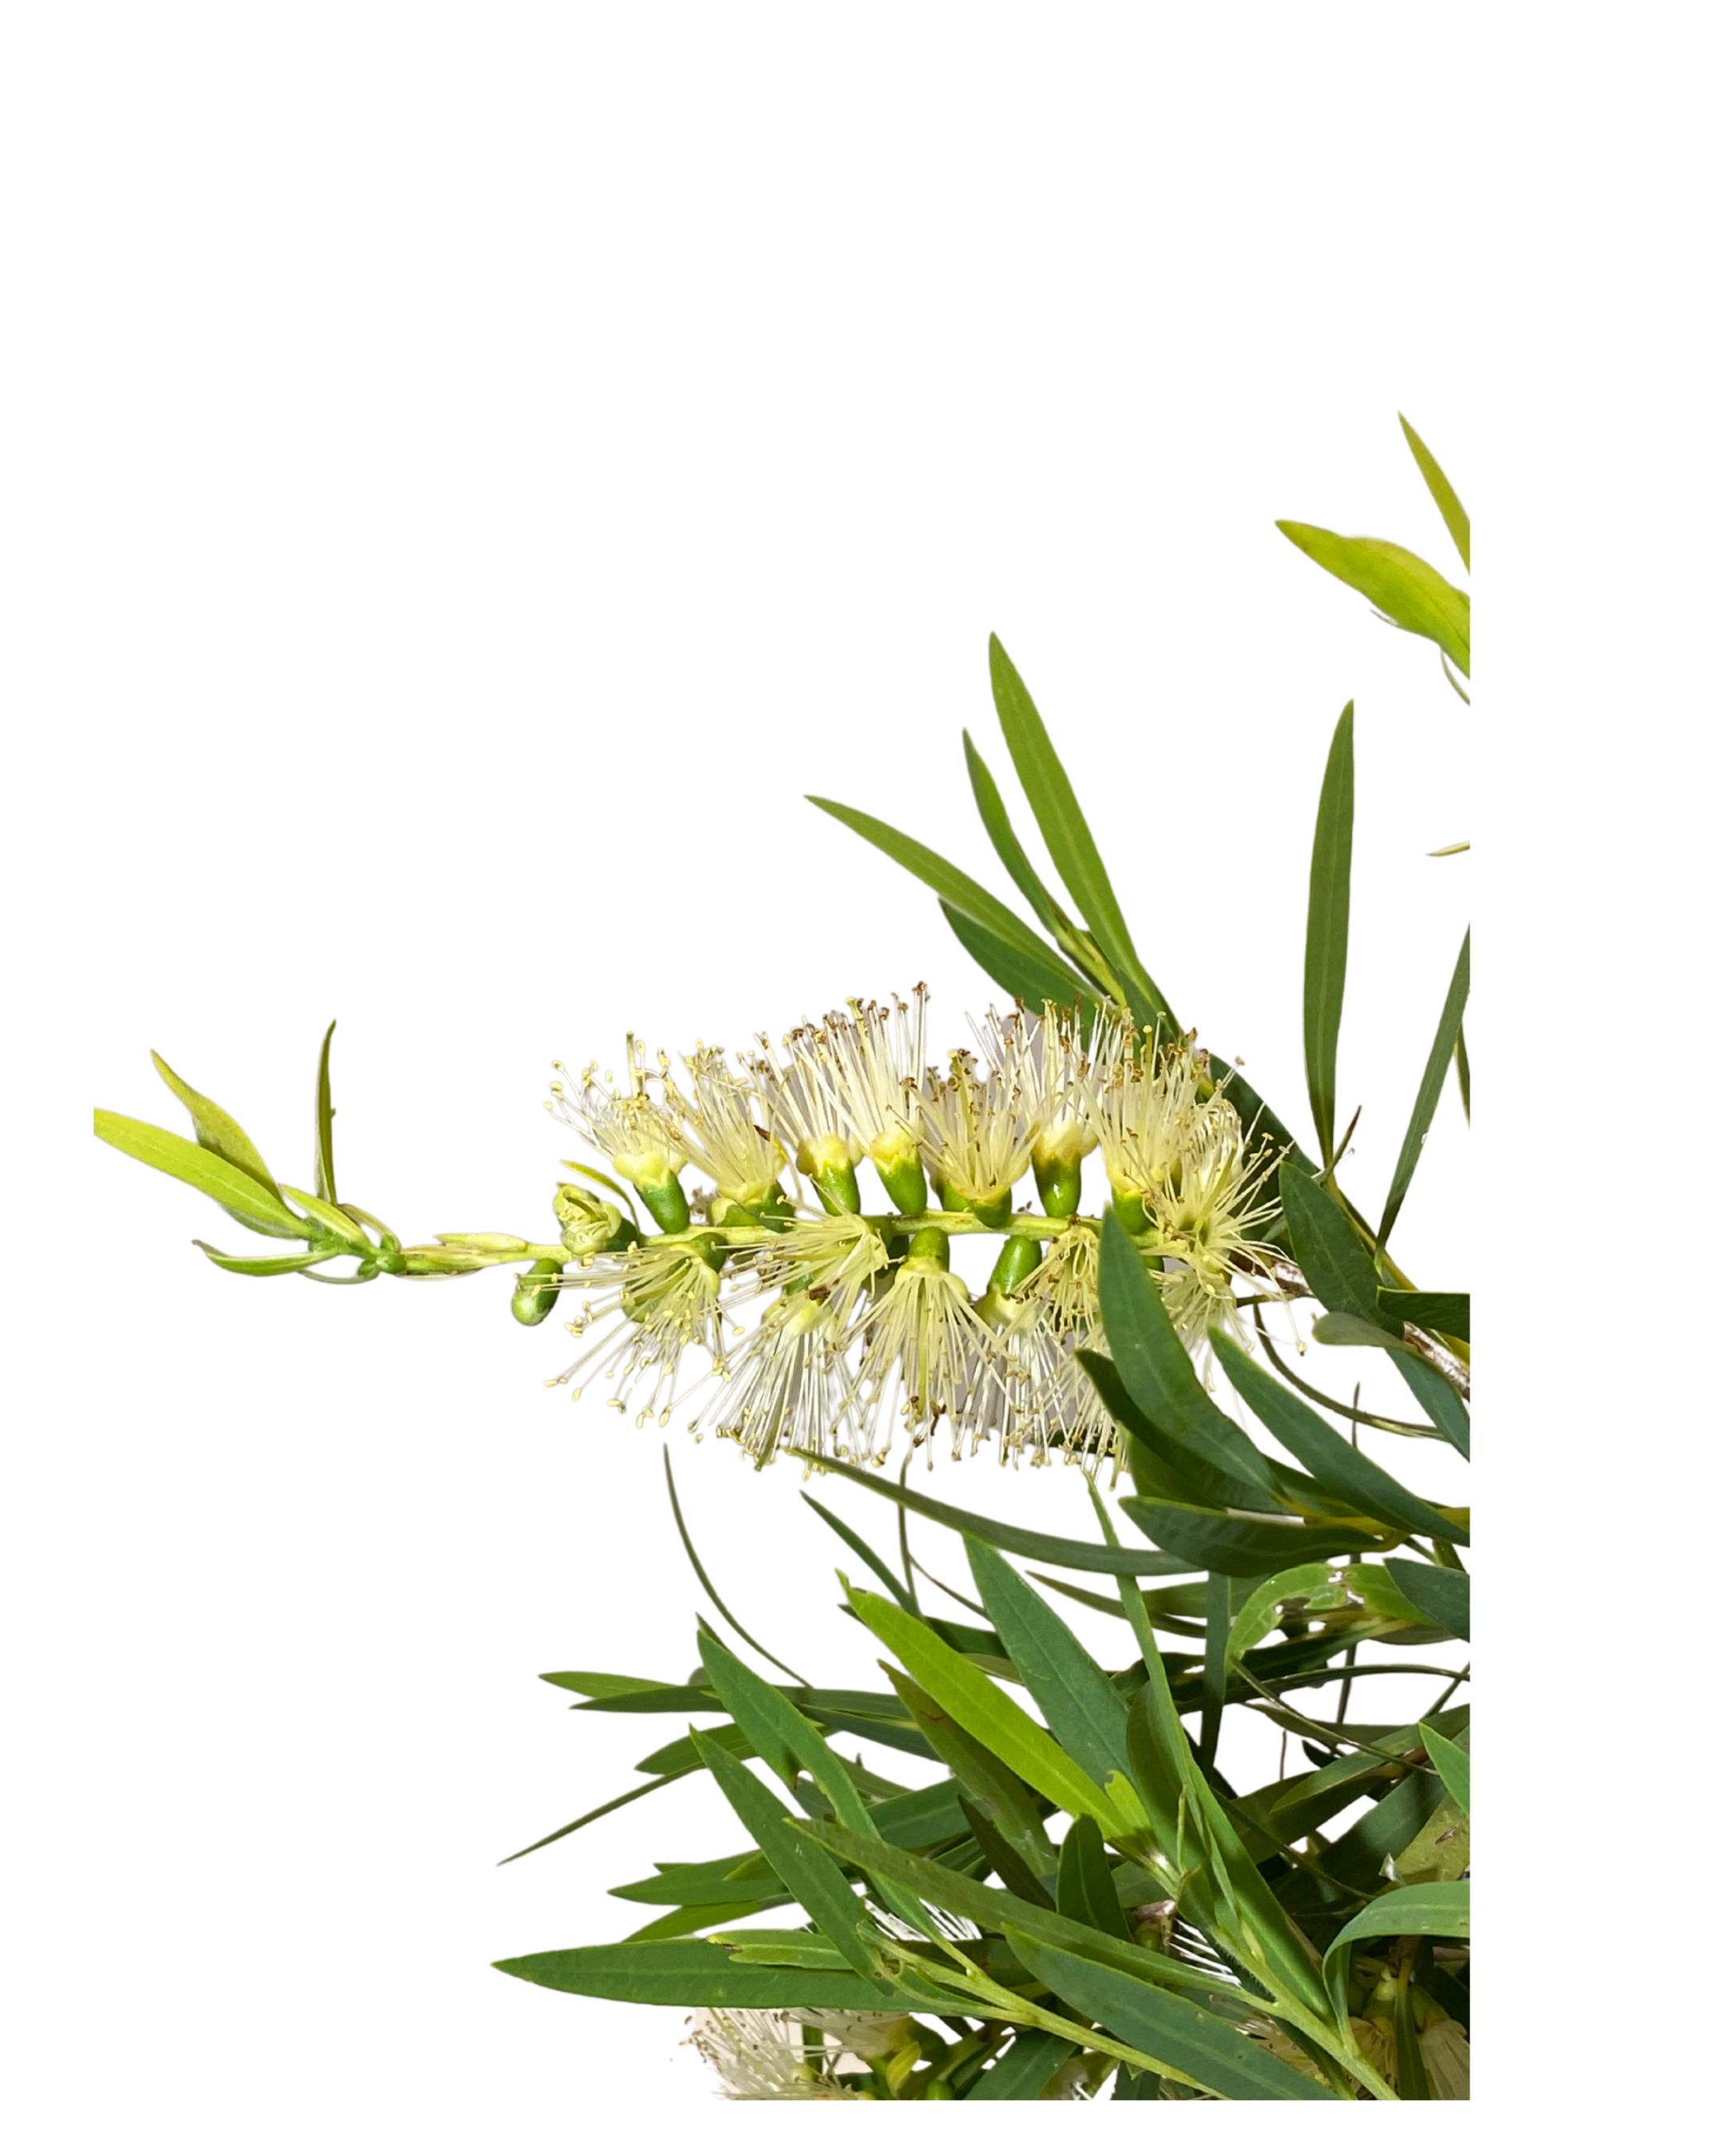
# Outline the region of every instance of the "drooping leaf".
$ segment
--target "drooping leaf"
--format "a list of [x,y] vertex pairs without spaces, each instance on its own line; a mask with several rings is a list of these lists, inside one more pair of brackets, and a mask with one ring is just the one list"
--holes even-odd
[[973,1832],[978,1813],[1036,1881],[1053,1875],[1055,1860],[1035,1799],[1019,1777],[925,1691],[901,1672],[890,1672],[896,1689],[937,1752],[944,1759],[970,1800]]
[[1354,790],[1353,705],[1350,701],[1336,726],[1322,788],[1312,854],[1304,976],[1304,1040],[1309,1096],[1322,1161],[1327,1169],[1334,1163],[1337,1046],[1345,986],[1348,938]]
[[1435,1112],[1447,1067],[1459,1039],[1471,983],[1471,929],[1464,937],[1407,1129],[1394,1170],[1378,1235],[1379,1245],[1387,1244],[1415,1171]]
[[915,1610],[915,1597],[901,1584],[888,1566],[849,1524],[821,1504],[805,1491],[800,1493],[803,1499],[882,1582],[904,1609]]
[[742,1626],[723,1602],[699,1558],[684,1518],[671,1466],[669,1445],[661,1447],[668,1493],[678,1532],[696,1575],[719,1612],[737,1635],[799,1686],[807,1682],[768,1650]]
[[1325,1951],[1323,1977],[1339,2011],[1345,2011],[1345,1989],[1348,1962],[1353,1944],[1362,1939],[1413,1934],[1466,1939],[1470,1936],[1470,1887],[1466,1881],[1424,1883],[1394,1888],[1380,1895],[1343,1927]]
[[193,1242],[217,1267],[236,1275],[260,1277],[284,1276],[302,1271],[337,1254],[325,1247],[314,1247],[307,1251],[276,1257],[241,1258],[225,1254],[194,1237]]

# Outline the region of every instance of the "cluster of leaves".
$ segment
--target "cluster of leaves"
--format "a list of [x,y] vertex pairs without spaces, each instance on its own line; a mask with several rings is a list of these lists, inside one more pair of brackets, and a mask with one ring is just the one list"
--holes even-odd
[[[1291,1286],[1322,1304],[1317,1337],[1384,1351],[1425,1418],[1408,1423],[1323,1398],[1263,1342],[1280,1378],[1218,1331],[1210,1343],[1241,1404],[1280,1451],[1268,1450],[1206,1390],[1120,1223],[1104,1221],[1100,1293],[1108,1353],[1083,1359],[1122,1433],[1135,1491],[1119,1507],[1143,1542],[1126,1543],[1099,1492],[1094,1543],[993,1522],[839,1462],[832,1471],[899,1508],[901,1564],[896,1571],[845,1521],[805,1497],[886,1593],[844,1582],[847,1608],[884,1651],[885,1692],[812,1687],[742,1634],[789,1681],[769,1682],[702,1626],[700,1667],[684,1685],[578,1671],[551,1676],[589,1712],[716,1716],[640,1762],[650,1779],[547,1840],[688,1774],[710,1774],[748,1845],[614,1890],[665,1912],[624,1941],[501,1962],[507,1973],[569,1993],[713,2009],[850,2010],[916,2015],[917,2046],[850,2078],[891,2098],[1035,2099],[1076,2059],[1118,2099],[1414,2100],[1462,2092],[1437,2069],[1432,2030],[1468,2028],[1469,1707],[1455,1701],[1468,1671],[1417,1660],[1355,1661],[1367,1640],[1401,1656],[1469,1638],[1468,1514],[1409,1490],[1363,1449],[1361,1425],[1468,1446],[1469,1297],[1416,1290],[1387,1251],[1452,1058],[1466,1100],[1464,941],[1381,1215],[1369,1224],[1337,1186],[1336,1060],[1346,968],[1353,824],[1352,706],[1336,727],[1317,818],[1306,958],[1305,1048],[1317,1160],[1239,1080],[1245,1110],[1284,1146],[1279,1242]],[[819,803],[933,887],[959,940],[1001,986],[1030,1002],[1087,998],[1176,1024],[1132,939],[1074,793],[1023,683],[997,641],[990,670],[1009,751],[1072,911],[1031,868],[987,766],[967,735],[966,760],[986,830],[1043,932],[927,847],[859,811]],[[1405,549],[1285,525],[1301,548],[1467,672],[1467,598]],[[1254,1713],[1298,1739],[1307,1764],[1253,1791],[1235,1791],[1215,1766],[1228,1709]],[[906,1528],[916,1514],[962,1537],[977,1624],[932,1615],[921,1603]],[[1373,1677],[1424,1674],[1442,1683],[1428,1710],[1400,1727],[1348,1717]],[[907,1789],[839,1754],[839,1737],[861,1738],[944,1768],[932,1785]],[[1038,1585],[1123,1625],[1122,1653],[1098,1661]],[[1453,490],[1410,428],[1408,439],[1465,562],[1468,524]],[[1335,1720],[1301,1713],[1289,1696],[1342,1681]],[[1007,1556],[1055,1568],[1026,1578]]]

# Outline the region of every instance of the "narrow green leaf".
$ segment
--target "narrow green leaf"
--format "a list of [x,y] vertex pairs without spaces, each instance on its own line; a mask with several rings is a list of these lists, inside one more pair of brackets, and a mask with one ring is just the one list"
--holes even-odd
[[552,1844],[596,1821],[682,1778],[680,1774],[673,1772],[639,1785],[596,1807],[571,1822],[500,1861],[500,1867]]
[[1378,1234],[1379,1245],[1387,1244],[1416,1168],[1435,1115],[1447,1067],[1460,1038],[1471,980],[1471,930],[1465,935],[1407,1129],[1395,1165]]
[[219,1152],[147,1123],[100,1109],[95,1111],[95,1135],[122,1152],[203,1193],[254,1231],[284,1240],[308,1240],[308,1224],[290,1211],[272,1184],[262,1183]]
[[[585,1699],[570,1711],[584,1712],[655,1714],[674,1712],[682,1715],[718,1712],[719,1703],[716,1695],[701,1686],[652,1686],[636,1691],[617,1691]],[[543,1681],[559,1682],[559,1675],[553,1673]]]
[[1185,1568],[1224,1573],[1231,1576],[1257,1578],[1301,1563],[1376,1544],[1377,1538],[1363,1536],[1357,1521],[1328,1524],[1252,1520],[1167,1502],[1130,1498],[1122,1499],[1122,1507],[1146,1534],[1183,1561]]
[[1283,1387],[1218,1327],[1209,1336],[1213,1351],[1244,1402],[1327,1491],[1371,1517],[1414,1532],[1466,1542],[1467,1533],[1447,1516],[1408,1490],[1364,1453],[1349,1444],[1300,1398]]
[[282,1195],[259,1151],[238,1122],[216,1103],[200,1094],[177,1075],[159,1055],[151,1050],[151,1060],[158,1074],[191,1116],[198,1143],[279,1198]]
[[1441,1434],[1466,1459],[1471,1457],[1471,1416],[1467,1407],[1442,1373],[1419,1358],[1403,1356],[1394,1361],[1409,1389]]
[[193,1242],[217,1267],[236,1275],[260,1277],[285,1276],[301,1271],[339,1254],[327,1247],[315,1247],[305,1252],[275,1257],[244,1258],[228,1255],[194,1237]]
[[696,1577],[721,1614],[739,1637],[800,1686],[808,1681],[774,1656],[741,1625],[722,1600],[697,1554],[684,1519],[672,1473],[669,1445],[661,1448],[667,1487],[676,1528]]
[[1055,2074],[1076,2051],[1076,2046],[1068,2040],[1045,2030],[1019,2030],[1006,2053],[979,2076],[967,2092],[966,2100],[1033,2100],[1039,2097]]
[[1229,1503],[1275,1510],[1280,1502],[1269,1464],[1240,1428],[1215,1405],[1199,1378],[1142,1261],[1111,1206],[1103,1218],[1098,1282],[1099,1305],[1108,1348],[1123,1383],[1158,1432],[1170,1463],[1199,1487],[1205,1476]]
[[974,798],[984,829],[1009,876],[1045,929],[1054,935],[1075,925],[1042,882],[1017,838],[996,782],[966,729],[963,736],[967,766]]
[[1322,1157],[1326,1170],[1334,1163],[1337,1046],[1345,985],[1348,937],[1354,791],[1353,705],[1349,701],[1335,727],[1322,788],[1312,854],[1304,978],[1304,1040],[1309,1096]]
[[1126,999],[1142,1025],[1164,1019],[1171,1033],[1179,1030],[1165,998],[1145,972],[1132,945],[1124,917],[1073,789],[1029,692],[997,638],[991,635],[989,647],[990,677],[996,707],[1015,769],[1056,870],[1124,991]]
[[1466,567],[1471,571],[1471,541],[1469,516],[1440,465],[1405,416],[1398,416],[1409,448]]
[[1421,1614],[1450,1634],[1464,1640],[1470,1638],[1471,1609],[1471,1580],[1466,1573],[1403,1559],[1388,1559],[1385,1567],[1395,1585]]
[[605,1699],[649,1691],[684,1692],[689,1688],[665,1682],[611,1673],[571,1671],[541,1673],[540,1681],[592,1699]]
[[1000,1888],[990,1887],[927,1858],[890,1847],[877,1852],[849,1830],[827,1821],[798,1822],[798,1831],[814,1840],[846,1864],[884,1871],[912,1891],[930,1907],[971,1921],[985,1933],[1002,1933],[1009,1926],[1029,1938],[1097,1958],[1153,1984],[1201,1998],[1215,1989],[1214,1979],[1190,1964],[1152,1949],[1126,1943]]
[[[701,1763],[691,1738],[685,1734],[660,1748],[634,1764],[634,1772],[654,1775],[693,1771]],[[725,1723],[703,1732],[711,1742],[721,1743],[739,1759],[755,1756],[757,1748],[743,1732],[733,1723]]]
[[1055,1611],[992,1548],[968,1537],[966,1548],[973,1579],[1012,1661],[1060,1746],[1103,1788],[1113,1775],[1129,1772],[1126,1742],[1127,1702]]
[[[703,1907],[673,1908],[627,1936],[624,1944],[660,1939],[689,1938],[722,1924],[734,1923],[759,1912],[763,1905],[751,1900],[714,1904]],[[834,1951],[830,1964],[842,1969],[847,1966]],[[803,1934],[812,1940],[814,1934]],[[818,1965],[829,1966],[825,1961]]]
[[330,1073],[330,1051],[336,1022],[331,1022],[324,1038],[320,1055],[316,1081],[315,1133],[315,1186],[317,1196],[332,1204],[337,1202],[333,1156],[332,1126],[334,1113]]
[[603,1945],[518,1957],[493,1964],[501,1972],[555,1990],[639,2004],[736,2008],[880,2011],[884,2005],[880,1987],[861,1975],[809,1969],[778,1969],[757,1964],[739,1962],[723,1948],[708,1940],[677,1939]]
[[1217,2015],[1204,2014],[1194,2003],[1098,1962],[1009,1930],[1007,1942],[1033,1973],[1078,2012],[1102,2025],[1126,2043],[1193,2080],[1216,2097],[1230,2100],[1339,2100],[1327,2082],[1304,2076]]
[[978,1816],[999,1836],[1034,1881],[1053,1876],[1055,1861],[1034,1797],[1017,1774],[904,1673],[889,1670],[888,1675],[909,1712],[968,1796],[973,1832]]
[[1470,1936],[1470,1887],[1466,1881],[1425,1883],[1394,1888],[1379,1896],[1343,1928],[1325,1952],[1323,1975],[1338,2012],[1345,2012],[1345,1989],[1348,1960],[1353,1945],[1360,1939],[1406,1935],[1424,1935],[1465,1939]]
[[1043,963],[1059,963],[1034,932],[985,888],[924,845],[871,816],[819,797],[808,796],[809,802],[871,843],[965,915],[1026,956]]
[[619,1880],[616,1887],[605,1887],[608,1902],[635,1902],[649,1908],[694,1908],[705,1902],[732,1902],[747,1895],[756,1902],[773,1902],[783,1895],[781,1880],[758,1850],[737,1850],[735,1856],[704,1856],[694,1864],[662,1863],[640,1880]]
[[848,1597],[860,1620],[902,1664],[920,1686],[1024,1782],[1074,1816],[1088,1811],[1112,1833],[1127,1826],[1113,1799],[1065,1753],[1051,1736],[973,1665],[946,1645],[929,1627],[882,1598],[851,1588]]
[[1062,1008],[1079,1004],[1081,1027],[1087,1038],[1094,1024],[1095,1006],[1077,979],[1049,954],[1035,955],[1019,951],[943,900],[940,907],[960,945],[995,983],[1034,1010],[1049,1002]]
[[866,1921],[866,1912],[833,1860],[796,1832],[781,1803],[750,1771],[721,1747],[704,1743],[698,1732],[695,1734],[696,1750],[787,1889],[860,1975],[873,1978],[875,1972],[875,1952],[859,1936],[858,1923]]
[[[1175,1563],[1155,1552],[1111,1548],[1039,1533],[954,1507],[866,1472],[845,1461],[828,1458],[818,1460],[820,1467],[910,1511],[1003,1551],[1072,1570],[1117,1576],[1164,1576],[1191,1570],[1189,1566]],[[814,1455],[794,1454],[814,1460]]]
[[996,1825],[991,1817],[965,1797],[960,1800],[971,1834],[988,1866],[1007,1890],[1040,1907],[1054,1907],[1053,1897],[1044,1881],[1055,1877],[1058,1861],[1050,1850],[1044,1871],[1038,1872]]
[[1075,1820],[1060,1849],[1055,1904],[1062,1915],[1130,1943],[1131,1934],[1114,1882],[1101,1831],[1096,1821],[1087,1816]]
[[1393,1353],[1412,1356],[1416,1353],[1402,1337],[1400,1332],[1343,1312],[1331,1312],[1322,1316],[1312,1323],[1312,1337],[1318,1344],[1371,1348]]
[[1198,1756],[1201,1766],[1214,1768],[1230,1674],[1228,1647],[1233,1604],[1232,1580],[1226,1571],[1212,1570],[1207,1578],[1204,1653],[1202,1671],[1202,1705]]
[[803,1499],[882,1582],[904,1609],[915,1611],[914,1599],[885,1563],[853,1528],[805,1491],[799,1493]]
[[1372,538],[1344,536],[1320,527],[1278,519],[1278,529],[1316,564],[1359,593],[1397,627],[1433,641],[1465,676],[1470,674],[1470,599],[1419,557],[1396,544]]
[[1427,1722],[1419,1724],[1419,1736],[1447,1792],[1464,1814],[1471,1814],[1471,1762],[1469,1753]]
[[1415,1291],[1384,1289],[1378,1291],[1379,1311],[1394,1327],[1409,1323],[1435,1333],[1464,1341],[1471,1339],[1470,1296],[1466,1293]]
[[1465,1034],[1465,1024],[1458,1024],[1455,1040],[1455,1059],[1458,1085],[1466,1117],[1471,1123],[1471,1070]]
[[1370,1327],[1382,1327],[1377,1305],[1378,1282],[1373,1260],[1330,1189],[1283,1165],[1279,1178],[1280,1191],[1294,1252],[1310,1288],[1327,1311],[1351,1315]]

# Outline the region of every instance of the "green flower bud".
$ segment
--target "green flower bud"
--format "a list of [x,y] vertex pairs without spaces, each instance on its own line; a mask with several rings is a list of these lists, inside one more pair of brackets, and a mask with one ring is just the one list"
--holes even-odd
[[[526,1327],[541,1323],[556,1305],[563,1270],[559,1260],[547,1259],[536,1260],[522,1278],[511,1299],[511,1312],[516,1322]],[[551,1282],[556,1285],[533,1285],[536,1282]]]
[[1045,1158],[1039,1155],[1033,1161],[1037,1191],[1044,1210],[1050,1217],[1065,1219],[1077,1211],[1081,1200],[1081,1168],[1078,1160],[1068,1160],[1055,1154]]

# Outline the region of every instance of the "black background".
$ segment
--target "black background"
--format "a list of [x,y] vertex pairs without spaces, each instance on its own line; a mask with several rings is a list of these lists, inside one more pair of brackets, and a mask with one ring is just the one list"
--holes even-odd
[[[1448,547],[1392,420],[1404,403],[1469,491],[1476,427],[1445,379],[1392,362],[1351,365],[1345,393],[1208,352],[1055,390],[990,349],[925,382],[911,355],[836,374],[830,398],[768,376],[719,395],[697,355],[629,389],[628,355],[612,352],[603,390],[532,338],[424,373],[377,330],[280,329],[265,361],[258,319],[194,365],[111,475],[118,604],[103,624],[145,715],[83,788],[109,907],[85,964],[97,1098],[175,1122],[144,1058],[149,1043],[243,1118],[283,1176],[306,1183],[312,1048],[334,1010],[342,1188],[417,1239],[444,1226],[545,1233],[554,1159],[570,1142],[539,1113],[549,1057],[616,1059],[625,1024],[672,1046],[777,1029],[843,997],[932,983],[940,1049],[990,993],[906,877],[797,800],[807,788],[875,808],[1000,885],[968,802],[957,732],[968,724],[993,753],[983,634],[1000,629],[1063,746],[1149,962],[1177,1006],[1302,1129],[1297,978],[1311,808],[1332,717],[1358,696],[1358,868],[1343,1107],[1366,1101],[1351,1190],[1377,1205],[1467,910],[1471,865],[1420,858],[1471,828],[1471,726],[1426,646],[1386,630],[1269,531],[1276,512],[1394,534],[1449,567]],[[568,2088],[581,2058],[639,2059],[655,2100],[704,2100],[696,2066],[663,2070],[678,2016],[556,1999],[490,1974],[487,1957],[622,1933],[639,1917],[603,1887],[742,1839],[707,1784],[694,1780],[506,1872],[490,1861],[629,1783],[629,1763],[678,1725],[570,1715],[531,1673],[568,1664],[685,1676],[696,1597],[665,1516],[655,1435],[542,1389],[568,1343],[509,1325],[505,1280],[342,1294],[221,1279],[185,1240],[244,1240],[197,1199],[101,1152],[92,1214],[120,1255],[72,1400],[136,1527],[119,1586],[120,1648],[162,1764],[160,1915],[205,1938],[258,1939],[277,1978],[382,2016],[454,2030],[466,2063],[512,2103]],[[790,1468],[747,1478],[729,1449],[677,1440],[677,1469],[700,1547],[741,1616],[817,1681],[869,1682],[869,1646],[832,1611],[834,1544],[799,1504]],[[1396,1249],[1417,1280],[1467,1283],[1463,1128],[1448,1097]],[[938,1471],[940,1493],[1086,1534],[1090,1515],[1070,1476],[1004,1477],[983,1464]],[[1458,1463],[1430,1449],[1396,1466],[1460,1497]],[[879,1538],[891,1513],[847,1491],[834,1502]]]

